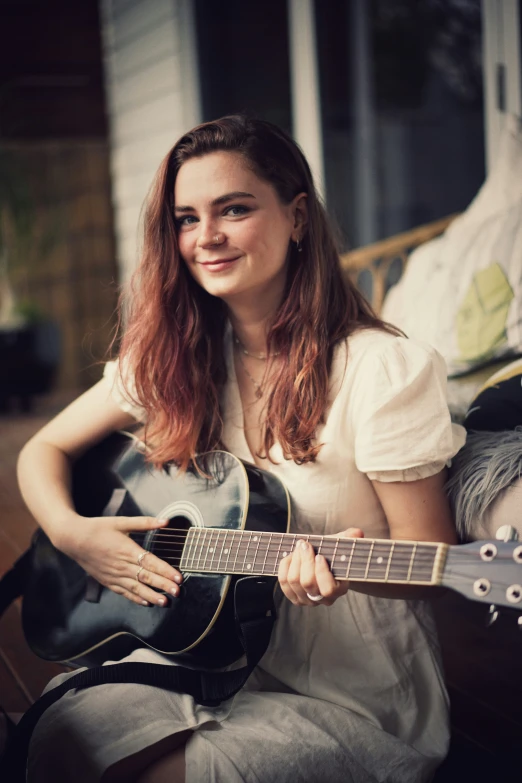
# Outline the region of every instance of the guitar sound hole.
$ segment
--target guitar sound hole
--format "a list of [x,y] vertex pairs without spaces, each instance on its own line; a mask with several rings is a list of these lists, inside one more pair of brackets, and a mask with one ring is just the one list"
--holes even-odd
[[[178,515],[169,519],[169,524],[167,528],[162,528],[154,532],[149,543],[148,550],[178,570],[183,550],[188,532],[192,525],[190,520],[183,516]],[[164,591],[154,588],[157,592],[161,593]]]

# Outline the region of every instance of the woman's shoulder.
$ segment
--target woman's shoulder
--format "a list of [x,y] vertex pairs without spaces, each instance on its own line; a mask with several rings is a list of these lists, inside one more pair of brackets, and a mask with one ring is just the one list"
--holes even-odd
[[421,376],[428,378],[435,374],[443,384],[446,378],[446,366],[443,357],[429,344],[410,339],[405,336],[381,329],[367,329],[361,328],[347,337],[339,345],[334,357],[332,368],[333,380],[339,382],[339,388],[350,389],[355,385],[359,386],[362,381],[363,388],[368,383],[386,388],[400,388],[410,383],[413,378]]
[[368,365],[375,361],[381,360],[385,363],[424,362],[438,361],[442,358],[435,348],[427,343],[411,339],[404,335],[382,329],[372,328],[360,328],[343,340],[341,352],[350,362],[357,363],[363,361]]

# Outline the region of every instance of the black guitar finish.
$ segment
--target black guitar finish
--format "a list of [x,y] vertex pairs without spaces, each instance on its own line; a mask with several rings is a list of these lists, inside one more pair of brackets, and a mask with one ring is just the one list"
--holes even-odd
[[[199,457],[200,470],[181,474],[174,469],[151,470],[135,441],[121,434],[111,437],[81,460],[74,472],[75,505],[84,516],[150,516],[169,518],[171,527],[134,536],[146,548],[176,566],[185,575],[179,598],[170,598],[169,607],[141,607],[94,583],[79,566],[56,550],[42,533],[38,535],[34,550],[34,567],[24,600],[22,616],[26,638],[37,655],[50,660],[89,662],[119,658],[138,646],[147,645],[168,655],[188,657],[206,668],[220,667],[241,658],[242,649],[237,632],[232,591],[256,586],[240,604],[251,618],[251,606],[256,617],[264,617],[272,606],[271,598],[280,561],[294,549],[300,534],[288,533],[290,506],[287,491],[275,476],[220,450]],[[444,585],[476,601],[522,610],[522,544],[517,542],[479,541],[457,547],[435,542],[305,535],[306,540],[325,557],[336,579],[396,584]]]
[[[41,530],[35,539],[33,572],[24,597],[22,619],[27,642],[37,655],[47,660],[94,664],[104,660],[121,658],[133,649],[146,645],[166,654],[207,667],[219,667],[237,660],[242,652],[235,628],[233,586],[240,576],[190,573],[185,574],[179,598],[170,597],[168,607],[141,607],[105,588],[94,584],[80,566],[55,548]],[[169,518],[171,530],[189,531],[191,526],[285,533],[290,520],[289,497],[281,482],[274,476],[225,452],[214,452],[201,458],[201,465],[209,477],[204,479],[194,471],[179,475],[175,469],[153,470],[145,462],[137,441],[122,433],[116,433],[94,448],[76,463],[73,475],[73,494],[77,510],[85,516],[116,515]],[[152,531],[144,535],[132,535],[145,549],[163,555],[161,531]],[[258,580],[260,590],[273,589],[276,580],[269,576],[247,577]]]

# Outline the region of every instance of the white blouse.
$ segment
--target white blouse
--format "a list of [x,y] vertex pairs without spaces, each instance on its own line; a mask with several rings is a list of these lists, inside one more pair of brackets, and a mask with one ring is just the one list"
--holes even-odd
[[[317,742],[319,728],[331,734],[332,714],[352,753],[349,737],[356,731],[368,736],[371,747],[360,745],[361,763],[371,775],[391,764],[410,764],[411,774],[404,772],[396,779],[421,781],[445,755],[448,741],[448,703],[441,672],[436,635],[429,607],[425,602],[384,599],[350,591],[331,607],[296,607],[279,594],[278,617],[269,648],[248,684],[241,705],[262,737],[268,723],[289,718],[284,694],[293,693],[297,732],[311,743]],[[376,330],[361,330],[338,346],[333,359],[329,407],[317,437],[322,446],[316,462],[299,465],[284,459],[277,443],[270,452],[276,463],[267,468],[284,482],[293,501],[295,530],[303,533],[335,534],[351,526],[361,527],[367,537],[389,538],[388,523],[371,481],[412,481],[438,473],[465,442],[465,429],[452,423],[446,402],[446,369],[442,358],[432,347]],[[225,445],[240,459],[254,461],[244,435],[242,406],[234,369],[233,346],[229,329],[227,336],[228,379],[223,400]],[[109,363],[105,372],[114,400],[140,420],[144,411],[130,403],[122,388],[116,363]],[[271,692],[270,716],[264,716],[255,701],[258,690]],[[312,702],[314,718],[311,724],[298,718]],[[140,656],[154,661],[159,656],[149,651]],[[241,748],[239,728],[232,748]],[[226,720],[228,714],[216,713],[216,721]],[[252,709],[245,707],[251,691]]]

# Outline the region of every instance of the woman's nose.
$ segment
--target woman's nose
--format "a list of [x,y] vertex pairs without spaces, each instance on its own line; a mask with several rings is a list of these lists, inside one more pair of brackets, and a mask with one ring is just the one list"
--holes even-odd
[[200,232],[197,241],[198,246],[203,247],[211,247],[211,246],[223,244],[226,238],[223,232],[217,231],[215,227],[210,224],[207,226],[201,226]]

